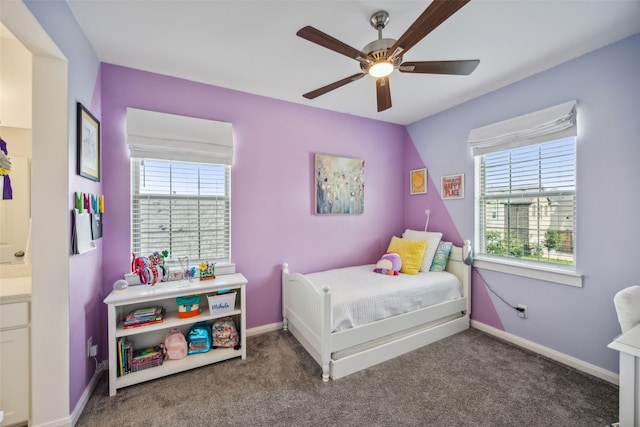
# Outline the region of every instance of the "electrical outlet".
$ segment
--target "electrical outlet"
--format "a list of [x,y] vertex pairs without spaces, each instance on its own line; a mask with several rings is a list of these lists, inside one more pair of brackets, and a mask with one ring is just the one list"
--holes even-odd
[[518,314],[520,318],[526,319],[528,318],[528,314],[527,307],[526,305],[518,304],[518,308],[522,310],[518,310]]
[[92,343],[92,337],[89,337],[88,341],[87,342],[87,357],[92,357],[91,354],[91,348],[93,344]]
[[96,357],[98,352],[98,346],[97,344],[95,345],[91,345],[89,349],[89,357]]

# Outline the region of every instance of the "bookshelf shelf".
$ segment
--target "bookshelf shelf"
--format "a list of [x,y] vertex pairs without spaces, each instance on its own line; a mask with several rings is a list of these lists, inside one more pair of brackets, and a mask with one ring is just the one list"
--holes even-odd
[[[226,275],[217,276],[215,280],[199,281],[162,282],[153,286],[141,285],[128,288],[125,292],[119,293],[113,292],[106,297],[104,301],[108,308],[109,360],[109,392],[111,397],[117,393],[117,389],[237,357],[246,359],[246,279],[240,272]],[[206,353],[192,354],[181,360],[166,360],[162,365],[135,372],[131,372],[123,376],[118,376],[118,351],[117,340],[123,337],[130,337],[136,349],[160,344],[168,332],[174,328],[180,329],[186,336],[191,325],[201,321],[207,321],[226,316],[233,316],[240,338],[240,348],[236,350],[232,348],[215,348]],[[163,322],[123,329],[123,321],[127,314],[134,310],[152,305],[160,305],[166,308]],[[209,310],[206,295],[221,290],[236,290],[235,305],[231,311],[220,314],[212,314]],[[200,315],[188,318],[179,318],[176,297],[201,294]]]
[[[119,322],[115,335],[117,337],[129,336],[159,330],[178,328],[185,325],[190,325],[194,323],[194,319],[198,321],[212,320],[221,317],[232,316],[240,314],[242,311],[239,307],[229,312],[219,315],[210,315],[206,306],[206,298],[202,298],[201,305],[202,310],[201,314],[192,318],[179,318],[177,312],[165,312],[164,322],[148,325],[144,325],[126,329],[122,327],[123,322]],[[238,301],[236,304],[239,305]]]

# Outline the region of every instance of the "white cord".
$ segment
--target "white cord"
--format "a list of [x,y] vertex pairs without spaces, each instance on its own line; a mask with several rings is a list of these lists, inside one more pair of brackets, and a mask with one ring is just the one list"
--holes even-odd
[[427,209],[425,211],[426,218],[427,217],[424,230],[426,233],[428,225],[430,217],[430,211],[431,210]]
[[93,356],[95,363],[96,366],[95,371],[96,374],[101,372],[105,369],[107,365],[101,361],[99,364],[96,356]]

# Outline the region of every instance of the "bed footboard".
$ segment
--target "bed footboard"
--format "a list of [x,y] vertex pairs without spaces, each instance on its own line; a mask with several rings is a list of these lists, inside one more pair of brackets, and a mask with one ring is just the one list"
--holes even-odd
[[329,381],[330,372],[331,295],[327,286],[320,293],[305,276],[297,273],[289,273],[288,263],[282,263],[282,286],[283,328],[290,331],[305,348],[322,368],[323,374],[323,381]]

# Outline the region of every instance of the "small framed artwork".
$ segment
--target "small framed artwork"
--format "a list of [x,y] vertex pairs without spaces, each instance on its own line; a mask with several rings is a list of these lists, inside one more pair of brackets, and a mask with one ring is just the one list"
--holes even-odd
[[77,103],[77,152],[78,174],[86,178],[96,181],[100,181],[100,122],[81,103]]
[[410,194],[422,194],[427,193],[427,171],[426,167],[421,169],[411,170],[410,173]]
[[443,176],[441,180],[441,189],[442,199],[460,199],[464,198],[464,174],[457,174],[455,175]]

